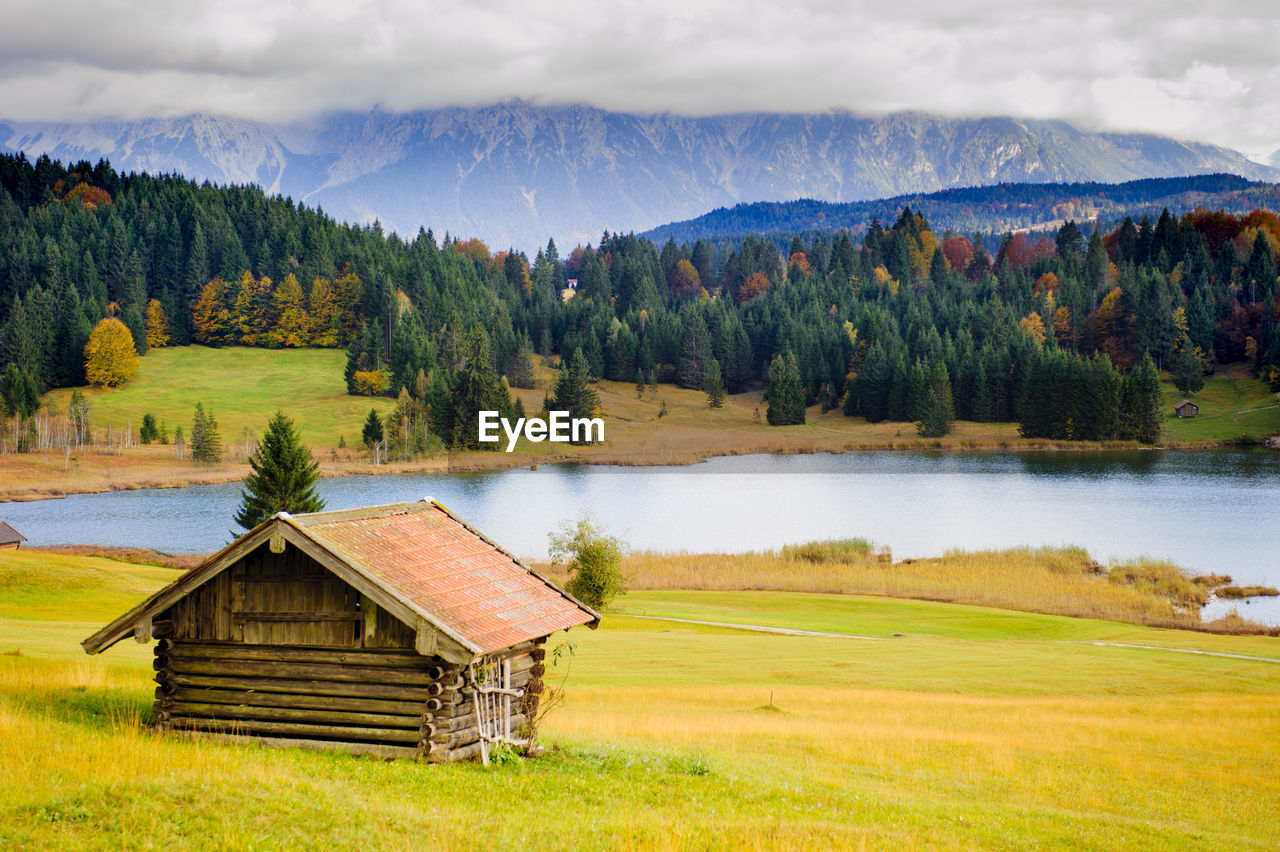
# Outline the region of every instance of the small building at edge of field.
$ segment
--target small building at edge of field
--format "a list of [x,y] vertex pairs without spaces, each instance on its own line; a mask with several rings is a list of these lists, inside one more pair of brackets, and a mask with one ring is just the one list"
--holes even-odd
[[1188,399],[1185,399],[1174,406],[1174,412],[1178,418],[1184,418],[1197,417],[1199,410],[1199,406]]
[[6,522],[0,520],[0,550],[15,550],[19,549],[22,542],[29,540]]
[[542,694],[546,638],[555,632],[598,623],[600,615],[518,561],[433,500],[352,510],[273,516],[84,641],[85,652],[95,655],[128,636],[155,644],[155,726],[217,739],[449,761],[486,756],[497,742],[523,743]]

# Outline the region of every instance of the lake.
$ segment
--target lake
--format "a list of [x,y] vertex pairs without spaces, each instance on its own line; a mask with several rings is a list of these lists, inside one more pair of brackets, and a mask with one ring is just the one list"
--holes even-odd
[[[544,557],[548,531],[589,507],[605,527],[637,549],[708,551],[755,551],[819,538],[864,537],[892,548],[895,557],[926,557],[952,549],[1002,548],[1020,545],[1081,544],[1102,562],[1146,555],[1169,560],[1197,573],[1226,573],[1238,583],[1280,586],[1280,453],[1259,450],[1000,453],[855,452],[844,454],[724,457],[688,467],[630,467],[562,465],[494,472],[323,479],[320,489],[331,510],[434,497],[517,556]],[[147,547],[166,552],[210,552],[235,537],[233,516],[239,501],[239,484],[78,495],[62,499],[0,506],[0,515],[28,536],[32,545],[79,543]],[[1280,599],[1228,604],[1250,618],[1280,625]]]

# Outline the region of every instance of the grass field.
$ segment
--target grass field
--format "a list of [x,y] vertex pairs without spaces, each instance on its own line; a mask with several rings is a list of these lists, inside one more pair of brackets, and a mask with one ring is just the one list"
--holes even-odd
[[[727,591],[634,591],[597,632],[578,630],[550,641],[574,643],[565,705],[549,717],[542,734],[547,756],[512,766],[428,765],[191,742],[145,733],[151,690],[149,649],[129,642],[91,660],[77,646],[84,635],[174,572],[86,557],[0,553],[0,845],[4,848],[535,848],[920,848],[1273,849],[1280,841],[1280,664],[1280,639],[1210,635],[960,605],[842,595]],[[872,638],[785,636],[642,619],[640,615],[797,627]],[[1261,659],[1179,653],[1159,648],[1198,649]]]
[[[282,350],[181,347],[154,350],[141,360],[138,376],[121,390],[89,390],[92,423],[101,430],[139,429],[143,414],[151,413],[171,431],[181,424],[188,434],[197,400],[216,415],[226,451],[222,466],[199,466],[176,458],[172,446],[86,449],[73,458],[58,450],[0,456],[0,499],[35,499],[67,493],[233,481],[246,475],[245,459],[273,413],[279,408],[296,420],[304,441],[314,448],[325,475],[485,469],[568,461],[631,465],[690,464],[712,456],[757,453],[839,452],[858,449],[1099,449],[1099,445],[1020,438],[1017,424],[957,422],[949,435],[940,439],[919,438],[913,423],[885,422],[876,424],[811,407],[806,425],[771,427],[764,422],[765,404],[760,390],[731,396],[719,410],[707,408],[705,393],[664,385],[637,395],[631,383],[601,382],[596,385],[607,426],[604,444],[578,447],[521,441],[514,452],[469,452],[374,467],[358,438],[370,407],[385,415],[395,406],[391,399],[346,396],[342,379],[344,353],[337,350]],[[1202,446],[1280,433],[1280,404],[1264,384],[1235,367],[1210,379],[1195,400],[1202,406],[1200,418],[1179,421],[1170,414],[1179,394],[1166,382],[1162,444]],[[516,391],[529,413],[538,411],[554,378],[554,368],[542,362],[536,366],[539,388]],[[65,411],[71,391],[63,388],[48,395],[56,410]],[[341,436],[349,449],[335,450]]]
[[[117,390],[87,389],[93,425],[100,427],[109,425],[118,430],[130,424],[136,433],[146,412],[167,424],[171,435],[180,424],[189,439],[195,404],[200,402],[215,415],[225,445],[237,444],[246,426],[260,436],[271,416],[279,409],[293,417],[306,444],[322,447],[336,446],[341,435],[350,445],[359,446],[362,425],[371,406],[384,415],[395,406],[391,399],[347,396],[343,375],[347,353],[336,349],[273,350],[232,347],[219,349],[192,346],[154,349],[140,359],[137,377]],[[64,389],[51,393],[59,409],[65,412],[71,391]]]
[[1172,407],[1185,397],[1169,382],[1162,383],[1162,435],[1164,440],[1181,442],[1246,440],[1254,443],[1269,435],[1280,434],[1280,395],[1270,391],[1265,382],[1248,376],[1247,371],[1233,367],[1207,378],[1203,390],[1188,397],[1201,408],[1196,418],[1176,418]]

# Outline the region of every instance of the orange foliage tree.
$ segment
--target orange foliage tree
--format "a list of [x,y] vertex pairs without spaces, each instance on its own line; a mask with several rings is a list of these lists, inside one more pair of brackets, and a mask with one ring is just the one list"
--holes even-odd
[[961,236],[953,236],[946,239],[942,245],[944,256],[952,270],[964,274],[972,260],[974,249],[970,240]]
[[767,292],[771,286],[771,281],[765,273],[757,271],[747,278],[739,290],[739,302],[744,304]]

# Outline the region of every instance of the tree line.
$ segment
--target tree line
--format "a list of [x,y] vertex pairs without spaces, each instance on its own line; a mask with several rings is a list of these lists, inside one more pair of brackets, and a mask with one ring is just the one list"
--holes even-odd
[[407,240],[373,226],[338,224],[323,213],[249,187],[215,187],[171,177],[116,174],[109,165],[0,158],[0,375],[14,369],[15,400],[30,390],[85,383],[84,348],[97,321],[113,315],[131,330],[135,348],[181,344],[345,347],[347,391],[397,398],[385,440],[403,454],[474,445],[473,419],[479,406],[515,413],[513,388],[532,387],[536,359],[559,355],[572,399],[598,379],[705,389],[710,398],[765,387],[771,424],[801,423],[808,405],[868,419],[918,422],[923,433],[945,432],[951,420],[1018,421],[1028,437],[1155,441],[1158,370],[1176,368],[1192,380],[1216,363],[1243,362],[1280,389],[1280,343],[1276,272],[1280,219],[1261,209],[1242,216],[1202,210],[1131,221],[1103,234],[1067,221],[1052,238],[935,233],[921,214],[905,207],[890,226],[873,218],[857,241],[851,232],[795,234],[787,244],[751,234],[728,247],[609,233],[562,256],[553,240],[530,257],[426,230]]

